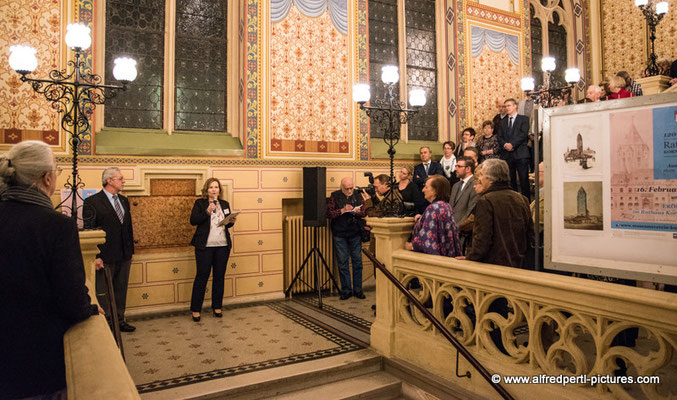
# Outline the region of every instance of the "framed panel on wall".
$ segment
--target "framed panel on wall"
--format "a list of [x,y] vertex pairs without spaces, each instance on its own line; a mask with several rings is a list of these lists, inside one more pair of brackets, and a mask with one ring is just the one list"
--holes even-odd
[[544,193],[545,203],[545,268],[618,278],[677,284],[677,94],[662,94],[547,109],[543,109],[544,155],[546,174]]

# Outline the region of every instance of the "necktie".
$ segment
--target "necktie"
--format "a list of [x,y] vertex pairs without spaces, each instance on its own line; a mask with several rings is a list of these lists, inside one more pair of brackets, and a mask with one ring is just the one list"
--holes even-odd
[[456,195],[455,202],[460,198],[460,196],[465,184],[465,181],[461,180],[461,186],[460,186],[458,191]]
[[509,129],[512,129],[513,123],[513,116],[510,116],[509,119]]
[[118,200],[118,196],[117,195],[113,195],[114,205],[115,211],[121,223],[123,223],[124,215],[121,208],[120,204]]
[[427,175],[428,173],[428,172],[430,164],[429,163],[425,163],[427,164],[424,164],[424,168]]

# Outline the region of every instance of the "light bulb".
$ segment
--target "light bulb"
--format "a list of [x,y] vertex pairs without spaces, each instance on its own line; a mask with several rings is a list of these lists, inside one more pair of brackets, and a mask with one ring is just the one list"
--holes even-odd
[[534,90],[535,86],[535,82],[534,78],[530,77],[523,77],[521,81],[521,89],[524,91],[530,91]]

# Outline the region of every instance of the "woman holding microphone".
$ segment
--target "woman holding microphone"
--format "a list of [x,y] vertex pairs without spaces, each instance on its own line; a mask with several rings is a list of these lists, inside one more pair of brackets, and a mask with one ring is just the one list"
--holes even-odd
[[199,322],[207,283],[211,271],[213,268],[212,295],[212,306],[214,317],[222,318],[222,304],[224,289],[224,279],[229,255],[232,245],[228,229],[234,225],[235,217],[227,224],[221,223],[231,212],[229,203],[221,198],[223,193],[220,182],[217,178],[208,178],[202,189],[202,197],[195,201],[189,222],[197,228],[191,242],[195,249],[196,267],[197,271],[192,290],[191,307],[192,317],[195,322]]

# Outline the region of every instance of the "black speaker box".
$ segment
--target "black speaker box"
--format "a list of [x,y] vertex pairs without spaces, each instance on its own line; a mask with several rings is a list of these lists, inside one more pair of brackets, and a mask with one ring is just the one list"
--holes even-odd
[[318,227],[325,226],[326,222],[326,167],[303,167],[303,222],[304,226],[313,226]]

